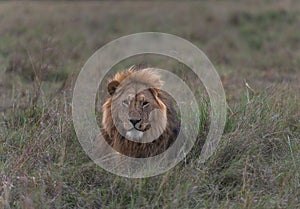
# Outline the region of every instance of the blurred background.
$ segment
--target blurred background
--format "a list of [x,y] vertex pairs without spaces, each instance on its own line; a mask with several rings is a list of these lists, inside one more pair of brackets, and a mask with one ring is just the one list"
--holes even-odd
[[[300,91],[300,3],[295,0],[214,1],[76,1],[72,2],[58,1],[0,1],[0,8],[0,208],[299,208],[300,126],[299,96]],[[221,146],[217,153],[204,165],[196,163],[200,150],[195,148],[187,160],[164,175],[147,179],[127,179],[115,176],[96,166],[83,151],[76,138],[71,119],[71,106],[72,90],[77,76],[86,61],[94,52],[105,44],[122,36],[140,32],[161,32],[174,34],[188,40],[200,48],[208,57],[214,65],[220,76],[225,89],[228,105],[228,118]],[[155,61],[148,62],[162,68],[169,66],[177,72],[185,68],[182,64],[163,58],[151,57]],[[206,107],[201,112],[201,124],[199,138],[206,134],[208,117]],[[148,57],[144,56],[119,65],[118,69],[128,67],[130,63],[147,64]],[[188,75],[184,78],[189,81],[195,92],[200,84]]]

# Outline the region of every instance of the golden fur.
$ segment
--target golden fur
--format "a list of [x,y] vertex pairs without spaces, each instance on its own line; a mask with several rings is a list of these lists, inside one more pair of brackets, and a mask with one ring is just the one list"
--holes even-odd
[[[130,68],[130,69],[116,74],[113,79],[109,81],[108,90],[110,96],[106,101],[102,107],[103,112],[102,125],[102,134],[107,143],[114,149],[120,153],[132,157],[143,158],[157,155],[163,152],[176,140],[180,127],[180,122],[177,118],[176,111],[175,112],[173,101],[169,95],[160,89],[162,85],[162,81],[160,80],[160,76],[153,72],[153,70],[149,68],[137,70]],[[155,137],[152,141],[145,143],[129,140],[125,133],[130,125],[135,129],[135,125],[132,125],[129,121],[133,118],[138,119],[139,131],[133,130],[142,134],[144,138],[151,137]],[[134,99],[130,100],[132,102],[126,102],[126,99],[134,92]],[[121,124],[117,128],[115,124]],[[124,130],[124,134],[121,130]]]

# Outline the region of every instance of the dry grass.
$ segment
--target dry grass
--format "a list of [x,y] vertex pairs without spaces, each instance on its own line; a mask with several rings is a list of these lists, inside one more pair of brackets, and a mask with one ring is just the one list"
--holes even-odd
[[[300,208],[300,169],[300,96],[300,58],[299,4],[293,0],[283,3],[256,1],[243,4],[229,1],[200,3],[160,2],[77,2],[70,4],[63,2],[0,2],[0,191],[0,208]],[[229,107],[226,127],[219,150],[204,164],[196,164],[200,146],[194,147],[187,160],[163,175],[145,179],[127,179],[110,174],[93,164],[81,147],[76,138],[71,119],[71,96],[75,78],[85,61],[93,52],[104,44],[120,36],[141,31],[159,31],[176,34],[189,40],[205,51],[220,73],[227,96]],[[164,59],[154,59],[150,62],[148,57],[139,57],[129,62],[148,62],[153,65],[173,67],[175,72],[181,72],[184,67],[176,62],[168,62]],[[200,139],[206,134],[206,126],[207,108],[202,108],[202,115],[206,118],[202,120]],[[191,85],[198,86],[199,81],[194,81],[191,75],[184,75]],[[123,62],[118,68],[129,65]],[[194,87],[195,92],[202,92]]]

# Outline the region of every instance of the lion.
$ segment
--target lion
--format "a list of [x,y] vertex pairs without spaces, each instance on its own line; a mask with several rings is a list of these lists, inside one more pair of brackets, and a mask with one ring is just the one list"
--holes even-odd
[[118,73],[110,80],[107,86],[109,96],[102,107],[103,114],[102,121],[102,134],[105,140],[113,149],[122,154],[130,157],[141,158],[145,158],[154,156],[160,154],[169,148],[176,139],[179,133],[180,127],[180,121],[176,109],[176,105],[171,96],[164,91],[160,89],[163,84],[158,74],[151,68],[145,68],[141,69],[129,68],[130,69]]

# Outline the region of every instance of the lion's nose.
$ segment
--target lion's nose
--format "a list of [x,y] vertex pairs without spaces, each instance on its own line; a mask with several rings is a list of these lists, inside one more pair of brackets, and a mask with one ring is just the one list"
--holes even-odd
[[134,119],[130,119],[130,121],[133,125],[135,128],[135,125],[139,123],[141,120],[141,119],[136,120]]

